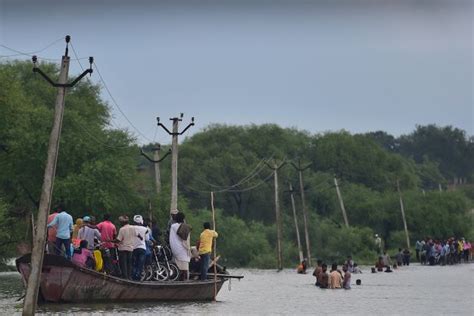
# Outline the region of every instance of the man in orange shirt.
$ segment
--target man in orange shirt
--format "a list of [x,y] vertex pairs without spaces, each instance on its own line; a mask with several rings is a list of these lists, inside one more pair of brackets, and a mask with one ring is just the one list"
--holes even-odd
[[[55,250],[56,238],[57,230],[56,226],[51,226],[53,227],[48,227],[47,242],[47,252],[50,254],[56,254]],[[53,213],[48,216],[47,224],[51,223],[58,214],[57,210],[56,209]]]
[[207,274],[209,267],[210,258],[213,240],[213,238],[219,237],[216,231],[210,229],[210,223],[206,221],[203,225],[204,229],[200,236],[199,252],[201,259],[201,269],[200,280],[207,280]]

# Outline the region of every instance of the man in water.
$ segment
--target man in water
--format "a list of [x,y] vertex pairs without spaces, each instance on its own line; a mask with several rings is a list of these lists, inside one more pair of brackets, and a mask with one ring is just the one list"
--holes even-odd
[[340,271],[338,271],[336,263],[333,263],[331,269],[331,271],[329,275],[329,288],[334,289],[338,289],[342,287],[342,275]]
[[317,260],[317,266],[314,271],[312,275],[316,277],[316,281],[315,285],[317,286],[320,286],[320,275],[322,271],[322,260]]
[[386,250],[384,250],[382,257],[383,263],[385,267],[390,266],[391,264],[390,256],[388,255]]
[[348,272],[348,267],[347,265],[343,265],[343,269],[342,267],[344,273],[343,284],[343,288],[346,289],[351,289],[351,285],[350,287],[351,281],[351,274],[349,270]]
[[320,288],[324,289],[328,288],[329,282],[329,276],[327,272],[327,266],[324,262],[321,267],[321,271],[318,278]]

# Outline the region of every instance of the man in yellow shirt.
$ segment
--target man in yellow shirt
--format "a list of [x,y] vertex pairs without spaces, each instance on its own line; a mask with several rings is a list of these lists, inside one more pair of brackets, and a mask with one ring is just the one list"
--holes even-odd
[[203,225],[204,229],[200,235],[199,252],[201,259],[201,269],[200,280],[207,280],[207,274],[209,267],[210,258],[213,240],[213,238],[219,237],[216,231],[210,229],[210,223],[206,221]]

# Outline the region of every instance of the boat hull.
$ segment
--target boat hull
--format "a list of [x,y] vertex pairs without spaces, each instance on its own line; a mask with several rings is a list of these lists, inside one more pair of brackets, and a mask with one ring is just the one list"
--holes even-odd
[[[40,297],[48,302],[90,302],[159,301],[204,301],[213,299],[215,288],[214,280],[200,281],[189,280],[191,281],[161,282],[137,282],[106,275],[95,271],[79,267],[62,257],[53,255],[45,255],[40,285]],[[17,258],[16,264],[26,286],[30,270],[30,254]],[[217,278],[217,293],[226,280],[225,278]]]

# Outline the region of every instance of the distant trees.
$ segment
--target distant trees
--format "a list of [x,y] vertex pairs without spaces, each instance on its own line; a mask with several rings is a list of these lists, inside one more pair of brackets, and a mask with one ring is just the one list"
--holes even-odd
[[[372,260],[374,232],[380,234],[389,247],[399,247],[403,241],[403,226],[401,222],[396,181],[400,181],[405,205],[408,228],[413,239],[428,235],[442,238],[456,235],[474,239],[471,210],[474,206],[474,188],[468,185],[451,192],[438,192],[438,184],[445,184],[455,178],[474,182],[474,156],[473,139],[463,131],[453,127],[419,126],[409,135],[395,137],[382,131],[355,135],[342,131],[314,135],[294,129],[282,128],[274,124],[237,126],[215,124],[207,127],[181,142],[179,161],[179,209],[187,213],[187,218],[194,228],[192,235],[193,243],[199,235],[203,221],[210,221],[209,192],[216,191],[216,205],[218,209],[219,251],[228,265],[272,267],[275,261],[275,238],[272,173],[263,163],[271,159],[298,161],[312,165],[304,173],[312,252],[315,256],[328,260],[339,260],[350,254],[357,260],[363,259]],[[63,202],[74,217],[89,215],[99,216],[106,211],[116,217],[124,213],[131,215],[139,213],[148,216],[148,200],[152,204],[153,217],[164,228],[169,213],[170,163],[168,159],[161,163],[163,187],[161,196],[156,196],[153,178],[153,165],[139,155],[139,147],[127,131],[111,128],[109,107],[100,97],[100,88],[85,80],[68,92],[54,191],[54,203]],[[0,259],[13,254],[16,242],[31,238],[31,212],[35,215],[41,188],[49,134],[52,120],[55,91],[42,80],[37,80],[28,62],[0,63]],[[289,165],[279,171],[282,209],[284,264],[290,267],[298,257],[295,232],[289,200],[288,182],[299,189],[297,172]],[[333,182],[334,176],[338,178],[351,227],[345,229]],[[41,67],[52,75],[59,73],[56,66],[46,64]],[[301,215],[301,200],[297,198],[297,212]],[[143,149],[151,151],[151,143]]]

